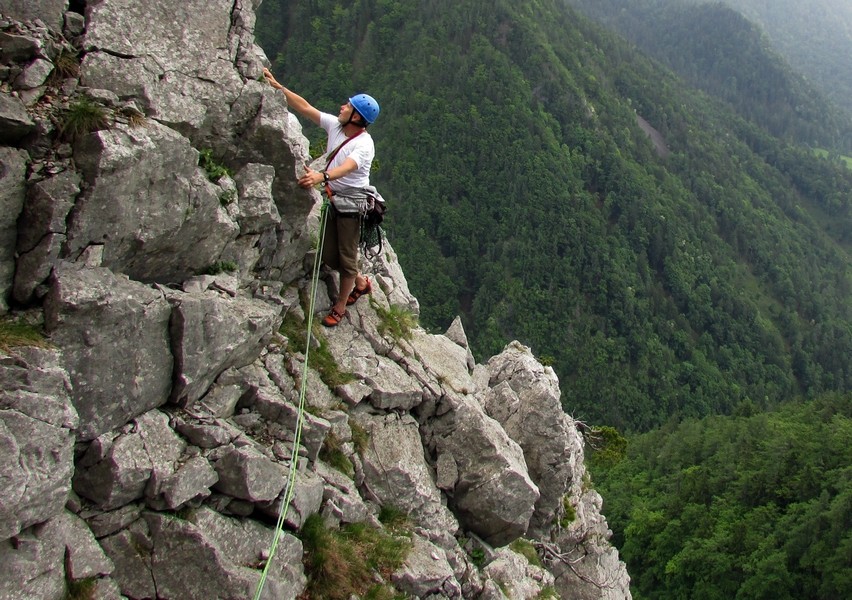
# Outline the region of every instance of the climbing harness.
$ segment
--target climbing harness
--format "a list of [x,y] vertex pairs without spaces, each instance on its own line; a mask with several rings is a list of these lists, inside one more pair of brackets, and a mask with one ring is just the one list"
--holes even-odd
[[254,600],[259,600],[283,530],[283,524],[295,491],[295,480],[298,463],[298,452],[303,427],[308,376],[309,353],[311,346],[315,305],[319,280],[319,276],[325,233],[325,226],[329,205],[328,200],[324,200],[321,209],[319,244],[314,261],[311,284],[311,289],[308,314],[305,353],[300,387],[298,413],[295,437],[290,462],[290,466],[284,495],[279,512],[274,534],[268,557],[255,591]]

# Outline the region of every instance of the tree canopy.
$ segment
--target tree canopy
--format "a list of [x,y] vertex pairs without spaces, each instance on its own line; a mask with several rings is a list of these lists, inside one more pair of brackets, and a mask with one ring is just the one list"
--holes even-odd
[[790,403],[773,412],[752,414],[754,406],[742,404],[736,416],[688,420],[631,438],[626,458],[616,466],[594,468],[596,484],[605,499],[604,511],[615,534],[613,539],[632,576],[631,590],[636,600],[681,598],[718,600],[829,600],[852,597],[852,445],[852,395],[828,394],[808,403]]

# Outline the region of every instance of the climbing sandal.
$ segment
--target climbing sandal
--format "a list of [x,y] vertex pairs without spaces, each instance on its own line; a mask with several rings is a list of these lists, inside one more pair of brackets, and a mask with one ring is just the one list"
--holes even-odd
[[326,327],[334,327],[338,325],[342,320],[344,315],[339,313],[333,308],[332,308],[329,314],[322,320],[322,324]]
[[347,306],[354,304],[361,296],[369,294],[372,292],[372,287],[369,278],[365,278],[367,282],[364,288],[358,290],[357,286],[355,287],[348,297],[347,302]]

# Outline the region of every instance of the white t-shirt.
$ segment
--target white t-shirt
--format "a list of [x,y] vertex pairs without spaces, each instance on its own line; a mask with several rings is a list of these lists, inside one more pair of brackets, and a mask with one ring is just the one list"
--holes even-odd
[[[341,165],[346,158],[352,158],[359,168],[339,179],[331,180],[330,185],[331,189],[336,191],[346,188],[363,188],[370,185],[369,175],[372,162],[375,155],[375,147],[370,134],[365,131],[348,142],[343,146],[326,169],[330,169]],[[326,156],[330,153],[347,138],[336,116],[328,113],[321,113],[320,120],[320,126],[327,131],[328,137]]]

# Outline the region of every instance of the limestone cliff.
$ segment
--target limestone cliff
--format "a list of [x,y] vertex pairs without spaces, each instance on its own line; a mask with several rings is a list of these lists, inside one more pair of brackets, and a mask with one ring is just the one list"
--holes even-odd
[[[328,528],[357,522],[380,528],[379,511],[390,507],[407,515],[410,550],[402,567],[381,577],[401,594],[419,598],[629,598],[628,577],[609,538],[599,496],[590,486],[583,463],[583,441],[572,419],[562,411],[557,377],[518,342],[484,364],[475,364],[459,321],[441,336],[415,328],[394,333],[387,320],[419,311],[391,247],[365,268],[375,281],[373,296],[358,301],[339,328],[323,332],[310,350],[307,370],[299,338],[304,329],[320,194],[294,184],[309,146],[282,96],[259,80],[266,58],[253,39],[257,0],[188,0],[181,2],[0,0],[0,317],[45,328],[48,346],[0,346],[0,598],[61,599],[84,588],[89,599],[251,599],[269,552],[292,461],[297,465],[294,491],[262,597],[293,600],[308,585],[298,531],[311,515],[322,515]],[[327,309],[335,277],[324,273],[316,310]],[[538,558],[511,551],[509,544],[523,536],[538,550]],[[307,406],[300,436],[296,433],[303,379]],[[313,358],[321,352],[332,367],[318,367]]]

